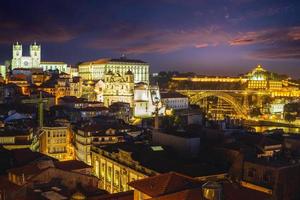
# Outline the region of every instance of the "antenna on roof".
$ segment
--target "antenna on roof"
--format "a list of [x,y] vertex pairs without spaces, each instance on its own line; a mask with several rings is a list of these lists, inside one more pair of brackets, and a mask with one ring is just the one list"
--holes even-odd
[[123,59],[126,59],[126,57],[125,53],[122,53],[121,57],[119,58]]

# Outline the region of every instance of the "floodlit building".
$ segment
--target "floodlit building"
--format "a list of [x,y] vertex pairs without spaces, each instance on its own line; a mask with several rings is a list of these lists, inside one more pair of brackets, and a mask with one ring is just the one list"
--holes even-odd
[[56,103],[57,103],[59,98],[66,96],[70,96],[81,97],[82,95],[83,88],[82,87],[82,82],[80,77],[76,77],[70,78],[69,76],[59,75],[59,78],[55,79],[50,79],[44,82],[39,86],[40,90],[41,90],[53,95],[56,99]]
[[189,101],[188,102],[188,97],[179,93],[175,92],[167,92],[165,93],[161,93],[161,98],[162,102],[166,107],[167,108],[177,110],[188,109]]
[[115,143],[117,144],[103,145],[92,145],[91,150],[91,164],[93,168],[93,174],[100,179],[100,183],[99,187],[112,193],[133,190],[127,183],[167,172],[174,171],[206,180],[205,176],[216,177],[224,177],[224,170],[211,170],[213,166],[205,162],[200,162],[196,159],[184,159],[176,154],[172,149],[165,146],[158,146],[141,143]]
[[29,129],[15,129],[17,130],[11,129],[0,129],[0,145],[1,145],[5,148],[10,150],[12,149],[29,148],[32,146],[33,136],[33,129],[31,128]]
[[102,79],[103,81],[105,74],[106,74],[110,71],[113,73],[119,73],[120,75],[124,75],[130,70],[134,75],[134,83],[145,82],[145,83],[149,83],[149,64],[145,62],[140,60],[128,59],[124,57],[122,57],[118,59],[101,59],[93,61],[84,62],[78,65],[78,73],[83,79],[84,80],[98,80]]
[[31,45],[30,46],[30,55],[28,56],[23,56],[23,53],[22,44],[21,44],[17,42],[16,44],[13,44],[13,54],[11,65],[12,69],[17,68],[40,68],[41,56],[41,46],[35,43]]
[[57,159],[60,160],[70,160],[74,159],[74,149],[72,144],[71,143],[71,131],[68,127],[56,126],[45,126],[41,128],[40,139],[40,152],[47,155]]
[[[96,146],[92,146],[91,151],[91,164],[93,168],[94,175],[99,178],[101,182],[100,187],[101,188],[113,193],[130,190],[130,187],[126,184],[129,182],[145,178],[152,175],[158,174],[154,168],[153,170],[153,166],[160,166],[156,164],[160,161],[162,161],[160,154],[164,154],[164,149],[155,148],[147,147],[141,144],[139,145],[133,145],[121,144],[117,144],[104,146],[105,147]],[[144,158],[147,160],[153,159],[151,165],[148,161],[149,166],[145,166],[145,164],[139,162]],[[163,166],[161,163],[160,165],[162,168]]]
[[40,68],[43,68],[43,71],[54,70],[59,70],[57,71],[65,73],[70,74],[71,72],[71,67],[66,64],[67,63],[61,62],[41,62],[40,64]]
[[69,66],[66,63],[62,62],[42,62],[41,59],[41,45],[40,45],[35,42],[29,46],[30,53],[29,56],[24,56],[23,53],[23,49],[22,44],[18,43],[14,44],[13,45],[11,65],[12,69],[19,68],[42,68],[44,72],[45,71],[50,70],[57,70],[60,72],[62,72],[70,74],[71,70]]
[[129,103],[132,108],[133,104],[133,100],[134,90],[133,92],[134,86],[134,76],[131,71],[126,72],[124,75],[122,75],[118,73],[114,73],[110,71],[104,76],[105,84],[103,94],[104,105],[107,107],[116,102],[118,102]]
[[162,104],[161,99],[159,88],[158,86],[152,86],[147,84],[141,83],[137,84],[134,89],[134,108],[133,113],[135,117],[152,117],[156,111],[157,108],[158,110],[159,115],[164,115],[165,111],[165,106]]
[[0,65],[0,75],[4,78],[2,79],[6,80],[7,70],[6,66],[4,65]]
[[70,73],[71,77],[75,77],[79,76],[78,71],[78,67],[76,66],[70,66]]
[[75,132],[75,151],[76,159],[84,162],[90,165],[91,163],[91,155],[90,153],[92,144],[111,144],[124,141],[124,133],[121,133],[117,128],[113,126],[94,124],[77,128]]

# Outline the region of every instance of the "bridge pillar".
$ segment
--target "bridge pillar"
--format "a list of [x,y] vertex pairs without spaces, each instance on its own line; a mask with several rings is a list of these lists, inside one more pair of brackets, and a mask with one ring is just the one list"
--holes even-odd
[[257,107],[262,108],[263,104],[263,100],[261,95],[259,93],[257,96]]
[[243,103],[244,109],[245,107],[248,111],[249,109],[249,98],[248,100],[249,97],[247,93],[245,93],[243,97]]

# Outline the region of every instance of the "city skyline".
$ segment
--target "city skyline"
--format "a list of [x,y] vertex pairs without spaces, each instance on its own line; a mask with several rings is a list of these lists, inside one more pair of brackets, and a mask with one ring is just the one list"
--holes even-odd
[[110,0],[11,0],[1,2],[0,15],[0,200],[30,199],[113,200],[171,199],[176,200],[291,200],[300,199],[299,187],[300,183],[300,0]]
[[271,71],[288,74],[294,78],[299,78],[300,74],[300,22],[299,17],[300,3],[296,1],[257,1],[253,0],[201,1],[190,0],[189,2],[162,0],[158,2],[128,0],[119,2],[97,1],[45,1],[41,4],[37,1],[14,1],[2,2],[0,18],[0,62],[11,59],[11,51],[12,43],[18,41],[27,46],[34,41],[42,44],[43,50],[42,59],[49,61],[58,60],[73,64],[82,61],[93,60],[105,57],[119,57],[123,54],[130,58],[139,58],[150,63],[152,72],[164,70],[193,71],[200,74],[215,75],[236,75],[245,73],[258,64],[261,64]]

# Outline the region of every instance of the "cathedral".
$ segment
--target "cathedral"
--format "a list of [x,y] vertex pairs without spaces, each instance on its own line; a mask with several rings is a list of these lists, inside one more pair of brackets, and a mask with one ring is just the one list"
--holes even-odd
[[29,46],[29,56],[25,56],[23,55],[23,51],[22,44],[18,43],[13,44],[12,54],[11,67],[12,70],[16,68],[30,68],[28,69],[35,68],[43,68],[43,71],[52,70],[58,70],[59,72],[63,72],[69,74],[70,74],[70,68],[66,63],[62,62],[42,62],[41,59],[41,45],[40,45],[35,42]]
[[40,68],[41,56],[41,46],[35,43],[30,45],[30,55],[28,56],[23,56],[23,51],[22,46],[21,44],[17,42],[16,44],[13,44],[13,56],[11,64],[12,69],[19,68]]

